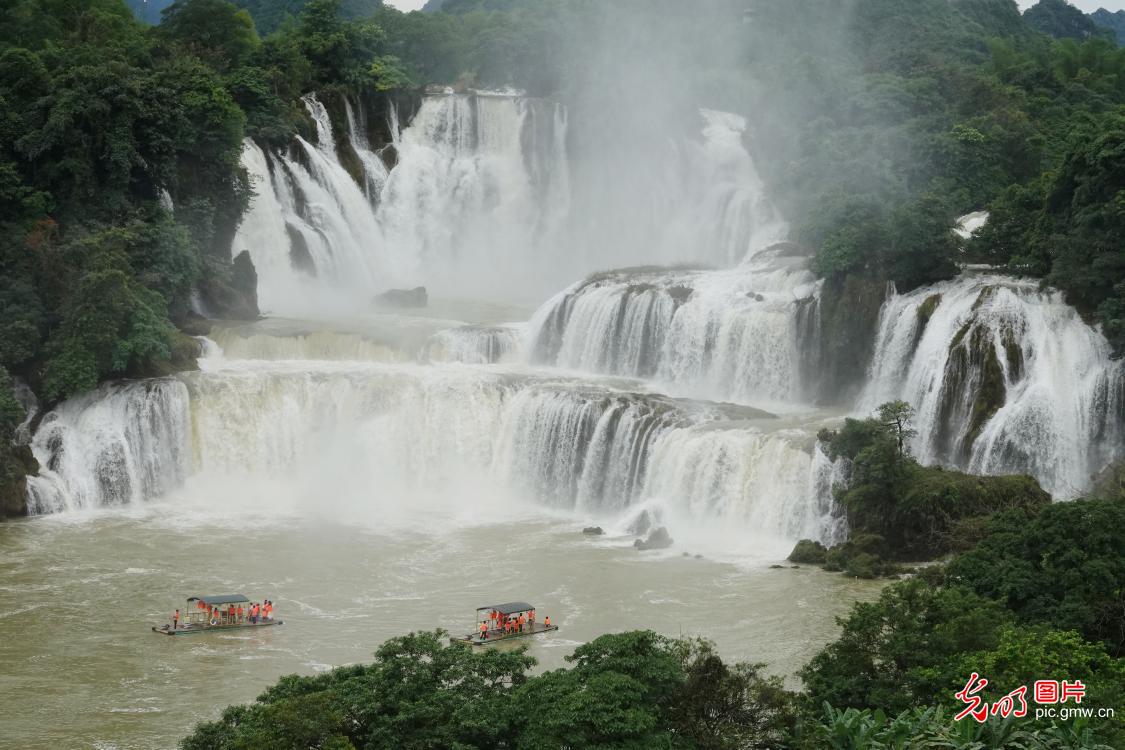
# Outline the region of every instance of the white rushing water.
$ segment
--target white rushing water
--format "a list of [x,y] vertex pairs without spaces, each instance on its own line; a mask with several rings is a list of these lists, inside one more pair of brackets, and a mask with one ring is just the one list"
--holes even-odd
[[183,383],[168,378],[117,385],[110,384],[65,403],[44,417],[31,444],[40,464],[40,476],[28,478],[28,509],[32,515],[91,509],[135,503],[151,499],[179,486],[190,472],[190,429],[187,390]]
[[769,418],[748,410],[645,394],[639,383],[602,383],[495,369],[319,362],[221,361],[183,379],[121,385],[66,404],[47,418],[32,447],[48,471],[33,481],[33,513],[141,502],[179,486],[189,475],[239,484],[285,477],[325,497],[324,513],[340,513],[378,526],[392,498],[420,498],[507,495],[580,516],[614,521],[641,504],[687,530],[719,520],[746,540],[752,535],[787,540],[799,535],[828,539],[833,533],[807,436],[778,429]]
[[993,275],[966,274],[955,280],[890,298],[883,308],[871,372],[857,409],[866,415],[881,403],[898,398],[913,404],[918,414],[914,453],[924,463],[942,463],[985,474],[1028,473],[1059,498],[1075,497],[1090,486],[1092,476],[1122,452],[1122,426],[1125,415],[1125,371],[1121,362],[1111,362],[1108,341],[1064,302],[1061,293],[1041,290],[1037,283]]
[[439,289],[470,290],[489,295],[502,294],[512,278],[531,278],[554,269],[540,267],[555,260],[550,252],[535,253],[532,249],[547,247],[568,209],[569,189],[566,153],[566,110],[559,104],[538,99],[480,93],[474,96],[452,95],[426,97],[411,123],[395,140],[399,163],[390,174],[377,211],[377,221],[385,233],[394,264],[396,286],[425,285]]
[[[318,131],[315,147],[298,137],[288,153],[267,153],[248,141],[242,158],[258,192],[234,242],[233,251],[249,249],[259,271],[261,307],[269,312],[300,315],[360,308],[384,288],[428,286],[432,291],[538,301],[558,287],[558,279],[573,279],[606,267],[650,263],[703,263],[725,267],[785,238],[789,230],[770,202],[743,142],[746,119],[729,113],[700,110],[698,135],[671,141],[652,167],[654,183],[641,195],[617,185],[631,203],[628,208],[591,198],[616,183],[611,143],[606,154],[588,154],[583,184],[574,184],[567,144],[569,129],[567,110],[559,103],[516,95],[477,92],[427,96],[407,126],[399,129],[396,111],[391,109],[395,166],[391,171],[367,139],[363,111],[345,99],[341,128],[364,173],[353,178],[342,165],[328,109],[312,94],[303,100]],[[623,223],[642,231],[619,234]]]
[[807,314],[819,290],[819,283],[807,269],[804,258],[785,257],[781,247],[755,254],[738,268],[720,272],[661,269],[629,270],[596,275],[556,296],[539,310],[531,325],[532,354],[537,361],[579,370],[652,378],[693,395],[783,406],[807,399],[802,370],[802,348],[813,334]]
[[425,362],[457,362],[467,364],[491,364],[516,361],[521,357],[524,334],[522,326],[512,325],[498,326],[467,325],[435,333],[426,343],[418,357]]

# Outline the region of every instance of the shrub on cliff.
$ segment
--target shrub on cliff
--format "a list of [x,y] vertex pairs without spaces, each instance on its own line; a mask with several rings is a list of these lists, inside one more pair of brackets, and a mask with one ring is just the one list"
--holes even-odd
[[1050,504],[1050,497],[1033,478],[1022,476],[980,477],[942,468],[922,466],[909,455],[912,411],[908,405],[898,402],[883,405],[875,418],[863,420],[848,419],[839,431],[821,431],[820,439],[830,458],[845,458],[852,465],[847,485],[836,487],[837,500],[846,511],[853,534],[875,534],[883,538],[883,545],[862,551],[898,560],[923,560],[946,554],[961,547],[964,536],[971,533],[969,521],[1003,510],[1015,508],[1038,509]]

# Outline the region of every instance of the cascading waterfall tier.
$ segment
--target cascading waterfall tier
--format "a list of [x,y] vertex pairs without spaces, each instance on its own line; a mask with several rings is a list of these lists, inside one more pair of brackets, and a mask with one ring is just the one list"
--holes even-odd
[[693,264],[727,268],[765,248],[788,239],[789,228],[768,197],[747,146],[747,120],[741,115],[702,108],[697,114],[698,135],[685,132],[669,137],[658,136],[659,130],[645,124],[645,134],[627,126],[608,132],[583,132],[572,173],[574,192],[571,223],[566,250],[583,258],[586,271],[640,264],[676,265]]
[[997,275],[968,273],[954,280],[892,297],[884,304],[869,381],[859,401],[858,411],[867,415],[881,403],[901,398],[918,410],[913,451],[922,463],[940,463],[983,474],[1030,473],[1058,498],[1074,498],[1090,487],[1092,475],[1123,453],[1125,414],[1125,368],[1110,359],[1110,347],[1099,331],[1085,323],[1059,292],[1040,289],[1037,283]]
[[[248,140],[242,158],[257,192],[236,237],[232,251],[249,250],[259,272],[259,297],[264,310],[291,315],[364,306],[379,290],[428,285],[434,292],[543,299],[559,278],[572,279],[601,268],[639,263],[705,263],[725,268],[786,237],[788,229],[771,204],[744,143],[746,119],[733,114],[701,109],[699,136],[672,139],[651,167],[644,191],[619,186],[611,143],[584,155],[583,182],[576,185],[567,144],[569,128],[567,109],[557,102],[512,95],[478,92],[426,96],[410,124],[400,130],[392,107],[392,144],[368,144],[363,109],[343,100],[343,123],[334,129],[329,110],[312,94],[303,100],[319,133],[315,146],[298,137],[286,153],[267,153]],[[630,206],[618,206],[612,196],[596,197],[615,184]],[[379,152],[393,145],[395,165],[390,170]],[[341,165],[340,153],[346,153],[352,174]]]
[[787,256],[792,248],[782,245],[760,252],[738,268],[725,271],[700,271],[673,269],[627,269],[595,275],[556,296],[539,310],[531,325],[531,349],[534,360],[571,369],[657,379],[695,395],[748,402],[795,403],[809,397],[802,384],[802,347],[815,332],[804,313],[819,291],[819,284],[807,268],[805,258]]
[[467,325],[438,332],[427,341],[419,356],[422,362],[457,362],[465,364],[491,364],[514,361],[521,355],[524,333],[521,326],[491,326]]
[[157,497],[180,485],[191,471],[189,400],[187,387],[176,379],[162,379],[101,386],[98,390],[66,402],[45,416],[34,436],[32,448],[40,464],[40,475],[28,479],[28,513],[34,515],[132,504]]
[[552,254],[531,251],[550,244],[568,210],[570,189],[566,153],[567,114],[563,105],[539,99],[478,92],[472,95],[451,94],[426,97],[409,126],[395,140],[399,161],[388,177],[377,211],[377,221],[384,232],[399,285],[423,284],[442,290],[476,290],[494,294],[503,291],[513,278],[530,278],[543,271],[542,263],[550,263]]
[[495,274],[498,267],[511,274],[531,275],[540,262],[527,248],[545,244],[567,212],[569,190],[565,149],[566,109],[545,100],[479,93],[468,95],[427,96],[409,127],[400,131],[392,108],[392,131],[398,164],[392,171],[365,138],[362,110],[344,100],[348,146],[363,170],[361,185],[341,164],[329,112],[313,94],[303,100],[318,129],[316,146],[298,137],[288,153],[267,153],[248,139],[242,159],[257,192],[232,245],[234,254],[248,248],[259,272],[259,297],[264,310],[294,314],[360,307],[385,288],[425,284],[440,289],[496,291],[508,283]]
[[765,534],[823,537],[832,533],[819,491],[817,463],[806,438],[775,428],[769,415],[750,408],[681,400],[637,391],[640,384],[624,381],[616,386],[492,369],[346,363],[246,362],[241,360],[171,380],[113,386],[63,405],[45,419],[32,447],[46,470],[33,484],[33,513],[140,502],[171,490],[191,473],[212,477],[267,476],[319,482],[332,478],[333,492],[362,499],[373,493],[404,501],[416,492],[441,492],[456,498],[455,488],[485,481],[560,509],[613,518],[638,504],[652,505],[683,519],[708,519],[719,507],[725,521]]

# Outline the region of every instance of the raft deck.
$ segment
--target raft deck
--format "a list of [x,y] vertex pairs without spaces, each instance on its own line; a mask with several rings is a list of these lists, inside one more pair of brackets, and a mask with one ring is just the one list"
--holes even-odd
[[284,624],[280,619],[255,623],[244,623],[225,625],[207,625],[203,626],[188,624],[174,630],[169,626],[159,627],[153,626],[152,631],[156,633],[170,636],[185,635],[216,631],[269,627]]
[[559,629],[558,625],[547,626],[539,622],[525,624],[523,632],[519,632],[508,635],[503,634],[501,630],[489,630],[487,639],[482,639],[479,634],[470,634],[462,636],[451,636],[449,642],[475,646],[487,646],[505,641],[514,640],[544,633],[556,631]]

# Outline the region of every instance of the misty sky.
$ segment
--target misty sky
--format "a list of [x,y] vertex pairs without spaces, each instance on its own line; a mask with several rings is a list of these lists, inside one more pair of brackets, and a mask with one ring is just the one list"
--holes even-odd
[[[1071,0],[1072,4],[1088,12],[1103,7],[1112,11],[1125,10],[1125,0]],[[418,10],[424,5],[426,0],[386,0],[388,4],[403,10]],[[1020,7],[1025,8],[1035,4],[1036,0],[1018,0]]]

